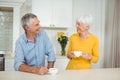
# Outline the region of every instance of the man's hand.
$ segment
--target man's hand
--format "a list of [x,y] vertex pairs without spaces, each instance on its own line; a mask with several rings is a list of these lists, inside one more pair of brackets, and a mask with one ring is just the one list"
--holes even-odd
[[43,66],[39,67],[32,67],[25,64],[21,64],[19,68],[19,71],[27,72],[36,74],[43,75],[48,73],[48,71],[47,67]]
[[44,75],[48,73],[48,69],[46,67],[42,66],[41,67],[33,68],[32,73],[42,75]]

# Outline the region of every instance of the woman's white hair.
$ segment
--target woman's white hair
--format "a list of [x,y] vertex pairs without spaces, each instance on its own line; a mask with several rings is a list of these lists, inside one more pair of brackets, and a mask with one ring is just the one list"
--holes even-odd
[[76,21],[78,23],[82,24],[86,27],[90,27],[92,24],[93,20],[92,15],[83,15],[79,17]]

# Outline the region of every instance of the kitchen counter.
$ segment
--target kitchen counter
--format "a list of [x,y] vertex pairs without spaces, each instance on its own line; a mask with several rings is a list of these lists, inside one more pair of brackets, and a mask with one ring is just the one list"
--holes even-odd
[[43,75],[38,75],[30,73],[15,71],[0,71],[0,80],[120,80],[120,68],[106,68],[102,69],[98,69],[82,70],[63,70],[59,71],[56,75],[49,75],[51,74]]
[[5,59],[14,59],[14,54],[5,54]]
[[[61,70],[65,70],[67,64],[69,60],[66,56],[62,56],[59,54],[60,55],[56,55],[56,61],[54,67],[55,67]],[[8,71],[14,71],[14,66],[13,68],[14,64],[14,55],[12,54],[5,54],[5,70]],[[47,66],[47,57],[46,55],[45,66]],[[62,64],[62,65],[61,66],[61,64]]]

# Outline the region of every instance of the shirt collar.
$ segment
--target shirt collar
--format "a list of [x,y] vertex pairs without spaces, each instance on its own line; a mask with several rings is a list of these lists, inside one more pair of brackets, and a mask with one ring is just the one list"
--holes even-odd
[[[26,43],[31,42],[31,41],[27,39],[27,38],[25,31],[23,35],[26,42]],[[41,31],[39,33],[36,37],[37,39],[37,36],[39,36]]]

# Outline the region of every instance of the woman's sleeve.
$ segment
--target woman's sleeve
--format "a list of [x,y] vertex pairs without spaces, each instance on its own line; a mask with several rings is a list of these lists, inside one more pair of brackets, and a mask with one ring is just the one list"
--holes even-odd
[[66,55],[71,51],[72,51],[72,47],[71,38],[71,36],[69,40],[68,49]]
[[99,42],[97,38],[93,47],[93,50],[91,62],[95,63],[98,62],[99,56]]

